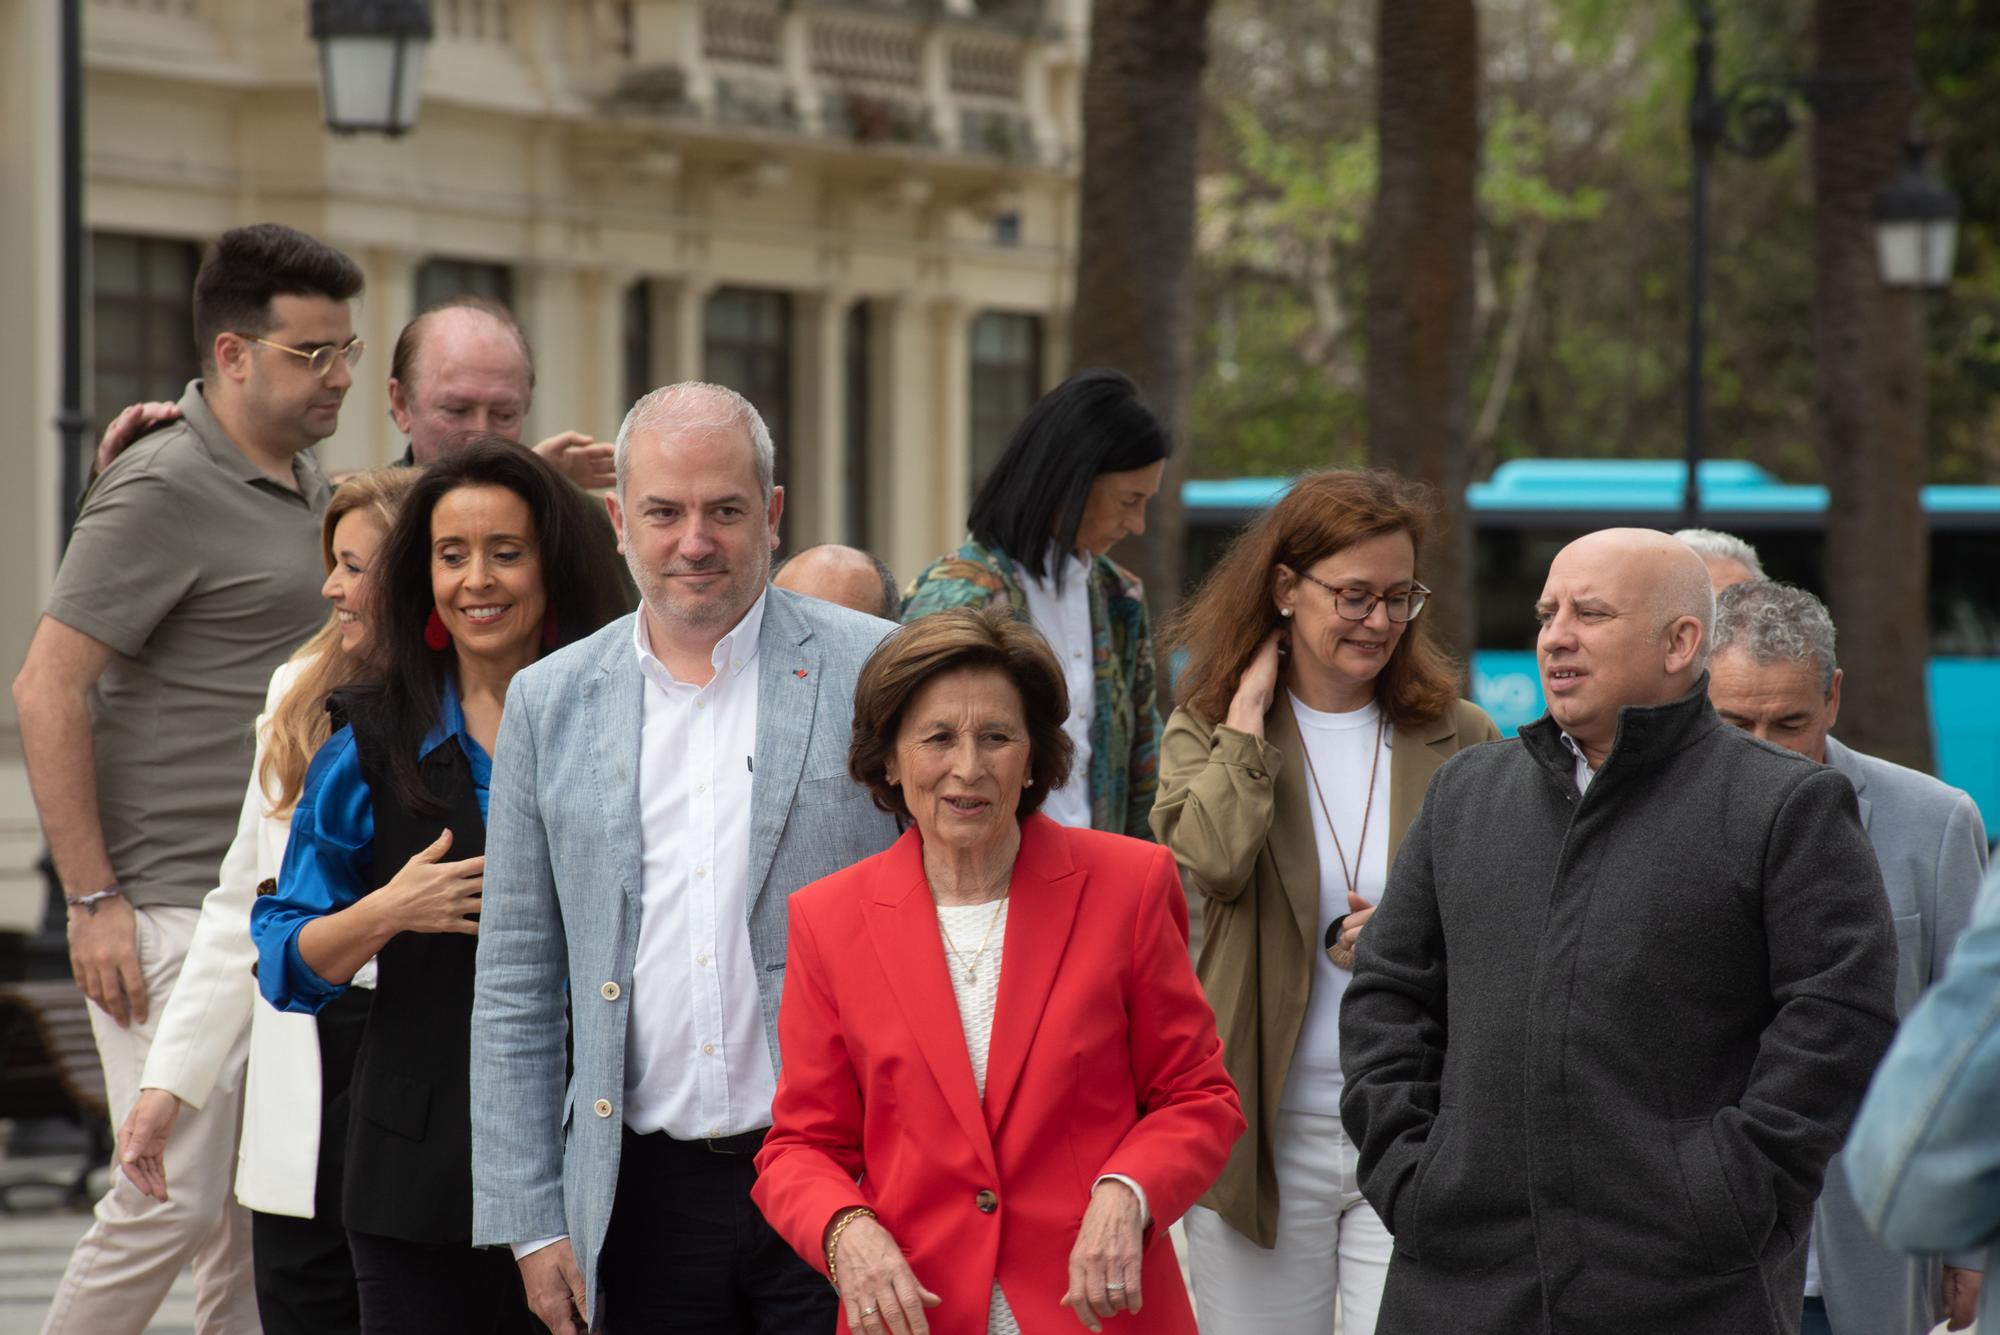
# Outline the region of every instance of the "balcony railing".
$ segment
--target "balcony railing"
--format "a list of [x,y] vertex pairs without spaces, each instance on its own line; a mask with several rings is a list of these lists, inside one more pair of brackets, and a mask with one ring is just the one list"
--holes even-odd
[[1047,24],[1043,0],[649,0],[649,18],[634,27],[631,0],[595,0],[590,45],[605,52],[604,31],[619,34],[630,55],[601,98],[611,110],[778,130],[869,145],[906,145],[1019,163],[1050,162],[1056,157],[1067,110],[1053,105],[1042,71],[1051,62],[1075,58],[1062,37]]

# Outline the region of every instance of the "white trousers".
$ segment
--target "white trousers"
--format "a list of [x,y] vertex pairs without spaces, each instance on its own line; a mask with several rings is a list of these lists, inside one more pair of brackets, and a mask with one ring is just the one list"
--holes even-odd
[[[195,1269],[195,1328],[199,1335],[256,1335],[261,1330],[253,1287],[248,1211],[235,1201],[232,1189],[240,1121],[243,1059],[239,1053],[202,1109],[182,1108],[163,1154],[169,1201],[158,1203],[140,1193],[113,1163],[111,1188],[95,1207],[95,1219],[71,1255],[43,1329],[45,1335],[137,1335],[146,1330],[179,1273],[192,1261]],[[93,1002],[88,1009],[104,1074],[114,1134],[137,1100],[147,1053],[190,944],[199,909],[154,907],[137,909],[138,954],[148,998],[148,1021],[121,1027]]]
[[1333,1335],[1337,1300],[1342,1335],[1373,1335],[1392,1251],[1392,1237],[1358,1189],[1357,1153],[1337,1117],[1281,1111],[1278,1115],[1274,1151],[1280,1205],[1275,1249],[1265,1251],[1205,1207],[1193,1207],[1185,1219],[1196,1316],[1202,1335]]

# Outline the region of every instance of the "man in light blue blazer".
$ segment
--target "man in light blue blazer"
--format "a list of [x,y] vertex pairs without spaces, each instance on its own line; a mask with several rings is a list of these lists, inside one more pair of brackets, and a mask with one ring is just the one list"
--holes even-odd
[[[1824,606],[1809,592],[1767,580],[1726,587],[1719,595],[1710,698],[1723,720],[1837,769],[1850,780],[1890,898],[1898,952],[1897,1014],[1905,1017],[1937,978],[1971,915],[1985,867],[1988,846],[1978,810],[1968,795],[1916,771],[1854,751],[1827,735],[1838,717],[1842,676],[1834,655],[1835,630]],[[1845,1156],[1837,1156],[1829,1165],[1809,1240],[1803,1332],[1839,1335],[1925,1335],[1944,1317],[1969,1323],[1980,1292],[1982,1255],[1913,1256],[1883,1246],[1865,1222],[1848,1185]]]
[[[639,612],[519,673],[510,689],[495,755],[472,1031],[474,1243],[513,1247],[531,1304],[553,1331],[795,1331],[833,1328],[834,1293],[765,1224],[748,1197],[780,1064],[775,1027],[786,956],[786,900],[794,890],[889,846],[898,830],[847,775],[853,681],[889,623],[767,585],[785,493],[774,485],[770,434],[749,402],[718,386],[685,383],[656,391],[636,403],[619,433],[611,516],[643,602]],[[565,1036],[574,1070],[565,1088]]]
[[[1948,961],[1944,977],[1906,1017],[1865,1098],[1843,1157],[1863,1217],[1892,1246],[1923,1251],[1982,1246],[1987,1266],[2000,1257],[2000,1073],[2000,869],[1982,890],[1973,921]],[[1968,1315],[1985,1331],[2000,1330],[2000,1282],[1984,1288],[1976,1312],[1954,1313],[1951,1329],[1962,1329]]]

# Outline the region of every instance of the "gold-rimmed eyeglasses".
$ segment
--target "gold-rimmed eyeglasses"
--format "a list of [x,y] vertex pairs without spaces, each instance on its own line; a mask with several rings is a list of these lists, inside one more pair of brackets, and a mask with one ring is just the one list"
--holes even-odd
[[1372,613],[1378,602],[1383,605],[1390,621],[1400,623],[1412,621],[1421,613],[1432,591],[1416,582],[1407,590],[1388,594],[1379,594],[1367,589],[1355,587],[1340,588],[1302,571],[1292,571],[1297,577],[1320,587],[1333,596],[1336,613],[1344,619],[1357,622],[1365,621]]
[[344,345],[321,344],[310,349],[297,348],[254,335],[237,331],[237,336],[262,345],[282,351],[306,361],[309,372],[316,377],[323,378],[330,373],[337,357],[343,359],[351,369],[357,364],[366,346],[360,337],[353,337]]

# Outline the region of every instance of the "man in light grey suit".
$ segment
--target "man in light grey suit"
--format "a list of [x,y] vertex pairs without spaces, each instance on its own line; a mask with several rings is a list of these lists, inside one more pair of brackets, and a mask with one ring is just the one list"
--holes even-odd
[[[1984,874],[1987,846],[1978,810],[1967,794],[1921,773],[1853,751],[1827,735],[1838,715],[1842,674],[1836,663],[1834,628],[1824,606],[1812,594],[1787,585],[1760,580],[1725,588],[1719,595],[1710,698],[1721,718],[1766,740],[1837,768],[1850,780],[1890,898],[1898,948],[1897,1013],[1905,1016],[1923,991],[1940,975],[1953,945],[1968,921]],[[1835,1335],[1926,1335],[1941,1318],[1967,1325],[1977,1306],[1983,1256],[1913,1258],[1888,1250],[1870,1233],[1851,1195],[1841,1158],[1830,1162],[1809,1241],[1804,1332],[1831,1331]]]
[[[619,432],[611,516],[643,602],[640,612],[518,674],[509,692],[493,772],[472,1040],[474,1243],[513,1247],[532,1306],[553,1331],[788,1332],[833,1328],[834,1292],[767,1227],[748,1197],[780,1064],[775,1029],[786,954],[786,900],[795,889],[889,846],[897,829],[847,775],[853,681],[890,623],[767,586],[785,493],[774,485],[771,438],[753,406],[726,388],[690,383],[658,390],[637,402]],[[564,1091],[566,1008],[575,1073]]]

